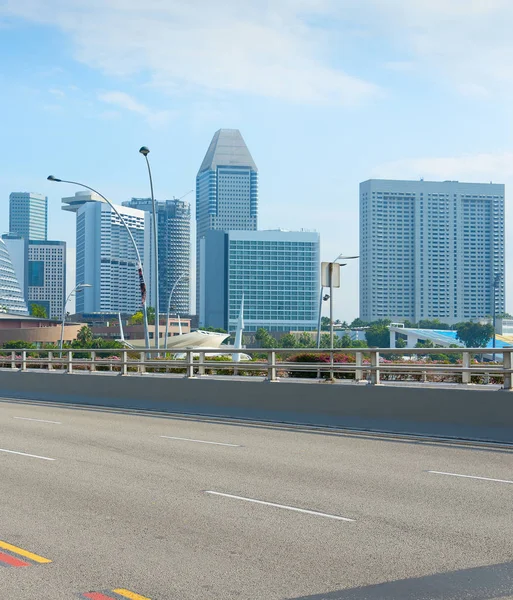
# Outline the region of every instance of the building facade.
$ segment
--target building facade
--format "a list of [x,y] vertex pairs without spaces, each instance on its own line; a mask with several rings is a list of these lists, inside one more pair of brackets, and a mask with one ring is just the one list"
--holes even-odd
[[1,236],[7,248],[16,277],[20,286],[20,289],[25,300],[28,304],[28,240],[20,235],[12,233],[8,233]]
[[48,219],[47,214],[48,204],[48,200],[46,196],[40,194],[27,192],[12,192],[9,198],[9,231],[19,235],[27,239],[42,240],[46,240],[48,231]]
[[[141,295],[137,273],[137,257],[125,227],[119,218],[106,202],[87,201],[77,208],[76,284],[88,284],[92,286],[78,291],[76,301],[76,309],[78,313],[109,312],[135,313],[141,309]],[[149,240],[149,227],[146,227],[146,212],[117,205],[117,209],[130,229],[143,261]],[[145,268],[145,278],[148,279]]]
[[62,241],[42,241],[30,240],[28,244],[28,299],[29,311],[32,305],[39,305],[44,307],[48,318],[57,319],[62,318],[66,289],[66,243]]
[[237,231],[245,230],[252,231],[257,230],[258,200],[258,170],[239,130],[229,129],[220,129],[215,134],[196,177],[196,232],[197,240],[196,307],[199,314],[199,299],[201,295],[201,284],[199,273],[201,269],[199,248],[201,240],[208,230]]
[[0,239],[0,311],[4,313],[22,315],[28,316],[28,309],[10,257],[9,252],[3,239]]
[[[190,237],[191,223],[191,212],[189,203],[182,200],[157,201],[159,280],[159,307],[162,314],[166,314],[169,301],[172,311],[181,314],[190,314],[190,291],[191,241]],[[150,198],[133,198],[122,205],[152,213],[152,202]],[[150,268],[146,276],[149,293],[149,304],[155,306],[153,283],[153,250],[149,256]],[[150,243],[153,244],[153,231],[150,227]],[[173,295],[170,302],[170,295],[172,291]]]
[[408,319],[416,323],[422,319],[438,319],[450,324],[483,317],[493,313],[494,291],[493,284],[497,277],[496,302],[497,314],[505,311],[504,204],[505,189],[503,184],[462,183],[455,181],[436,182],[422,181],[369,180],[360,184],[360,316],[365,322],[389,317],[392,321]]
[[244,330],[250,332],[262,327],[271,331],[315,331],[317,326],[320,280],[320,234],[313,232],[292,232],[277,230],[273,231],[207,231],[200,243],[201,267],[200,326],[220,328],[233,332],[236,328],[242,302],[244,297]]

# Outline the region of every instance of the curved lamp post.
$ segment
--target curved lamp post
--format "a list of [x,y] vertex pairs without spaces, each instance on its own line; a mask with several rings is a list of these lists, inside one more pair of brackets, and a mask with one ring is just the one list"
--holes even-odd
[[188,277],[188,273],[182,273],[175,282],[171,290],[168,301],[167,316],[166,322],[165,339],[165,348],[167,351],[168,343],[168,333],[169,327],[170,309],[172,297],[176,287],[179,282],[183,279]]
[[158,221],[156,202],[154,196],[153,184],[151,170],[148,158],[148,155],[150,151],[146,146],[142,146],[139,151],[145,158],[148,170],[152,205],[154,252],[154,271],[155,305],[155,348],[159,349],[160,342],[159,333],[159,275],[158,252],[158,228],[157,219]]
[[66,299],[63,306],[61,329],[60,346],[59,346],[61,353],[63,348],[63,343],[66,313],[66,308],[67,304],[72,296],[74,295],[76,291],[86,288],[92,287],[91,284],[84,283],[82,284],[78,284],[70,293]]
[[50,174],[47,178],[49,181],[66,183],[85,188],[99,195],[108,204],[118,217],[125,228],[128,234],[136,254],[137,260],[137,267],[139,282],[141,293],[141,300],[143,311],[144,331],[146,348],[149,348],[149,338],[147,314],[146,295],[146,285],[144,279],[143,267],[138,248],[132,233],[126,222],[113,203],[98,191],[91,187],[81,183],[57,178]]

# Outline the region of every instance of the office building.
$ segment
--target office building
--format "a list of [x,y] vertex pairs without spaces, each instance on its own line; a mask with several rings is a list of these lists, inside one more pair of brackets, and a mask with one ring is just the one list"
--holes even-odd
[[28,309],[10,257],[9,252],[3,239],[0,239],[0,311],[3,313],[23,315],[28,316]]
[[63,197],[61,200],[62,204],[61,209],[68,212],[72,212],[77,213],[80,208],[85,204],[89,202],[98,202],[102,203],[106,201],[100,196],[97,193],[85,190],[81,191],[77,191],[74,196],[68,197]]
[[[190,203],[182,200],[157,201],[158,245],[159,273],[159,304],[161,314],[166,314],[172,290],[171,311],[181,314],[190,314],[190,259],[191,241],[190,237],[191,219]],[[133,198],[122,205],[152,213],[152,203],[151,198]],[[149,295],[148,299],[150,306],[155,306],[153,270],[153,250],[149,259],[151,267],[146,274]],[[153,243],[153,229],[150,228],[151,246]]]
[[480,318],[493,313],[493,283],[496,276],[500,276],[496,293],[497,314],[505,311],[504,214],[504,184],[414,181],[370,180],[360,184],[360,316],[365,322],[385,318],[417,322],[422,319],[438,319],[450,324]]
[[48,201],[46,196],[40,194],[27,192],[14,192],[10,194],[9,213],[9,232],[17,234],[27,239],[42,240],[47,240],[48,224],[47,213]]
[[199,299],[201,294],[199,246],[201,238],[210,230],[237,231],[245,230],[252,231],[257,230],[258,192],[258,170],[239,130],[229,129],[221,129],[215,133],[196,178],[196,198],[197,274],[196,305],[199,312]]
[[271,331],[316,330],[317,323],[320,281],[320,241],[318,232],[301,232],[276,231],[207,231],[200,241],[201,269],[200,326],[221,328],[231,332],[235,331],[243,296],[244,300],[244,319],[245,331],[256,331],[260,326]]
[[62,316],[66,290],[66,243],[62,241],[42,241],[30,240],[28,244],[28,299],[29,311],[33,305],[44,306],[48,318],[60,319]]
[[[135,251],[123,223],[106,202],[86,201],[77,208],[76,285],[85,283],[93,286],[77,291],[76,306],[76,313],[110,312],[134,313],[141,310],[141,295],[137,271],[137,259]],[[143,261],[149,238],[149,227],[145,232],[146,214],[142,211],[117,205],[117,209],[130,229]]]

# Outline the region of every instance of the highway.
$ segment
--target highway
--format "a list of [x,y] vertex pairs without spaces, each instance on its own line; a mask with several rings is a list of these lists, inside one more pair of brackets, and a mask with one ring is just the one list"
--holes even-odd
[[0,399],[0,599],[5,600],[133,599],[170,600],[388,600],[404,598],[419,600],[513,598],[513,450],[414,440],[173,415]]

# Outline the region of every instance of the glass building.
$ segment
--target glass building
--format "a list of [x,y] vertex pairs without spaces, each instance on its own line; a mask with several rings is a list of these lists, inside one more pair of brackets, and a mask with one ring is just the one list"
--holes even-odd
[[66,243],[62,241],[42,241],[30,240],[28,246],[28,299],[29,309],[33,304],[45,307],[48,318],[61,318],[65,299],[66,283]]
[[493,282],[498,274],[500,278],[496,292],[496,310],[498,314],[505,311],[504,205],[505,189],[503,184],[418,181],[370,180],[360,184],[360,316],[365,322],[385,318],[417,322],[423,319],[438,319],[449,324],[481,318],[493,313],[494,291]]
[[4,241],[0,238],[0,312],[24,315],[28,315],[28,309],[10,257],[8,250]]
[[233,129],[220,129],[215,134],[196,177],[196,220],[197,282],[196,297],[197,313],[199,313],[199,299],[201,295],[201,282],[199,276],[201,268],[199,247],[201,238],[210,230],[246,230],[253,231],[257,229],[258,198],[258,170],[239,130]]
[[46,196],[39,194],[27,192],[14,192],[10,194],[9,215],[9,232],[20,235],[26,239],[43,240],[47,240],[48,224],[47,210],[48,206],[48,200]]
[[261,327],[273,331],[301,331],[316,330],[317,323],[320,281],[320,238],[317,232],[291,232],[279,230],[269,231],[232,231],[228,232],[208,231],[201,240],[200,247],[202,269],[200,275],[202,281],[200,303],[200,327],[219,327],[231,332],[235,330],[243,296],[245,331],[255,331]]
[[[171,299],[171,310],[180,314],[190,314],[190,277],[191,241],[190,237],[191,221],[191,213],[190,204],[182,200],[174,199],[157,202],[159,278],[159,308],[162,315],[167,312],[170,294],[174,287],[173,297]],[[123,202],[123,206],[132,207],[152,214],[152,203],[151,198],[133,198],[129,201]],[[155,306],[153,283],[153,250],[150,255],[151,269],[145,273],[149,292],[149,305]],[[150,236],[153,241],[153,232],[151,228]]]

